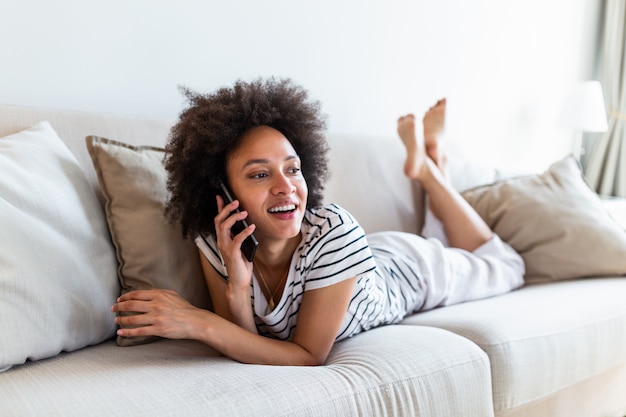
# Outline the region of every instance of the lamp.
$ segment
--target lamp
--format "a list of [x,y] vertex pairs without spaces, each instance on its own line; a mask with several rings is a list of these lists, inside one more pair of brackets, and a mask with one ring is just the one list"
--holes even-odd
[[574,155],[579,161],[582,153],[582,136],[583,132],[605,132],[608,128],[604,99],[601,84],[597,81],[586,81],[573,88],[567,95],[563,104],[559,126],[576,130],[576,136],[574,142]]

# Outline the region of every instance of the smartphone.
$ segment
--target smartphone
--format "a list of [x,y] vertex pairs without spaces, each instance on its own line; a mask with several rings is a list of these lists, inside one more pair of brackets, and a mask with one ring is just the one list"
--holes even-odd
[[[246,238],[242,244],[241,249],[246,259],[250,262],[252,262],[254,258],[256,250],[258,246],[258,242],[253,234]],[[237,235],[246,228],[249,227],[245,219],[236,222],[231,229],[233,235]],[[226,203],[230,203],[234,201],[234,199],[229,190],[227,186],[223,182],[219,185],[221,186],[222,195]],[[239,212],[241,211],[237,208],[233,212]]]

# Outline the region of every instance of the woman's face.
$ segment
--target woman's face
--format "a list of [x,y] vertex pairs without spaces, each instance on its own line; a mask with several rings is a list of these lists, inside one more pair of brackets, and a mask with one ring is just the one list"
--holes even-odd
[[291,144],[278,130],[265,126],[260,126],[252,129],[244,134],[239,145],[229,156],[227,163],[227,174],[233,194],[239,200],[241,209],[248,212],[247,221],[256,225],[255,236],[262,242],[273,240],[289,239],[299,235],[307,201],[308,189],[302,173],[300,160]]

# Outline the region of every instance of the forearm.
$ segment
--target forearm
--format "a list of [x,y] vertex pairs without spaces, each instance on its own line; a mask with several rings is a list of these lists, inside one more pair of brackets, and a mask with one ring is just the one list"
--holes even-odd
[[319,365],[323,364],[326,357],[320,358],[293,342],[273,339],[253,333],[233,323],[218,316],[214,315],[210,320],[205,320],[196,328],[199,332],[194,338],[205,343],[226,356],[243,363],[272,365],[305,366]]
[[225,294],[225,298],[227,302],[227,310],[228,308],[227,318],[235,324],[253,333],[257,333],[256,325],[254,321],[254,316],[250,296],[250,292],[249,288],[240,289],[234,288],[229,285],[226,289]]
[[252,308],[250,292],[250,284],[244,280],[243,284],[236,285],[233,279],[226,280],[216,273],[215,269],[211,266],[203,255],[201,255],[201,261],[207,285],[212,298],[215,313],[224,318],[244,328],[253,333],[257,332]]
[[324,363],[333,346],[348,307],[356,281],[355,277],[324,288],[307,291],[303,297],[298,317],[298,326],[291,341],[282,341],[268,338],[247,331],[230,322],[221,319],[206,323],[206,328],[203,332],[205,342],[224,354],[239,361],[247,363],[283,365],[320,365]]

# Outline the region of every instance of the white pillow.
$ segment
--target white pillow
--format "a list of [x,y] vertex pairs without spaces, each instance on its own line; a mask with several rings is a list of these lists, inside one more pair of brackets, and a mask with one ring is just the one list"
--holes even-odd
[[115,257],[102,209],[78,162],[47,122],[42,122],[29,129],[0,139],[0,229],[2,233],[0,256],[0,371],[25,362],[54,356],[63,351],[72,351],[113,337],[115,332],[114,314],[109,310],[119,293]]

